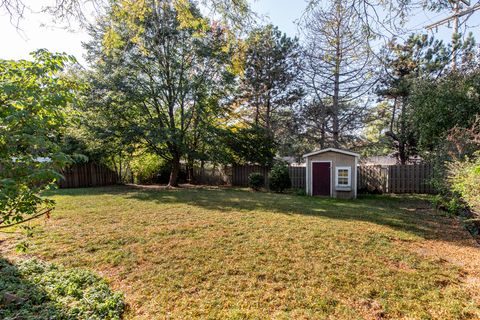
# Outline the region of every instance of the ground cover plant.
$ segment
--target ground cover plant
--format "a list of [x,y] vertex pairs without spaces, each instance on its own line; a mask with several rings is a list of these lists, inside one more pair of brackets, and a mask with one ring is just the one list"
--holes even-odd
[[71,267],[88,268],[108,278],[114,289],[124,292],[127,304],[126,319],[187,318],[224,319],[478,319],[480,315],[479,301],[480,257],[478,247],[456,221],[430,208],[425,196],[370,196],[352,201],[257,192],[232,189],[202,189],[174,190],[115,187],[108,188],[60,190],[53,195],[58,207],[48,224],[40,224],[30,254]]
[[112,292],[105,280],[89,271],[77,269],[67,269],[61,266],[32,259],[25,260],[14,264],[0,258],[0,315],[0,319],[87,319],[91,320],[120,319],[124,309],[124,299],[121,293]]

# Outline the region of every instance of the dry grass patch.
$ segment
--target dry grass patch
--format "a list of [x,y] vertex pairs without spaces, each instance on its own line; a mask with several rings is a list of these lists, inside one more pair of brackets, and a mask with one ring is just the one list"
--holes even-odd
[[[109,188],[58,191],[55,196],[58,206],[50,222],[40,228],[32,252],[40,257],[74,267],[90,268],[110,278],[114,288],[124,291],[129,307],[125,318],[146,319],[169,318],[238,319],[480,319],[480,309],[469,286],[470,268],[436,254],[423,254],[421,250],[442,250],[445,244],[455,247],[459,253],[468,252],[468,259],[478,263],[480,256],[477,244],[464,242],[466,235],[454,221],[426,208],[425,199],[417,197],[369,197],[353,201],[344,201],[223,189],[147,190],[119,187]],[[462,234],[462,240],[448,236],[453,230]]]

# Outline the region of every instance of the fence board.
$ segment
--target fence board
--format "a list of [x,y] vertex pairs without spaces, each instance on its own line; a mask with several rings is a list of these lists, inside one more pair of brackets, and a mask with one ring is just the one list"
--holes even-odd
[[388,172],[388,193],[428,193],[432,194],[436,192],[430,182],[433,177],[433,166],[430,164],[416,164],[412,165],[395,165],[389,166]]
[[388,192],[388,167],[384,166],[376,165],[369,166],[358,166],[358,189],[364,191],[375,191],[379,192],[384,193]]
[[203,167],[194,167],[194,177],[195,183],[207,185],[217,185],[217,186],[229,184],[230,182],[230,175],[231,175],[229,166],[215,166],[207,168]]
[[117,175],[114,171],[103,165],[90,162],[91,163],[75,164],[63,170],[61,174],[65,177],[58,182],[59,188],[79,188],[103,186],[112,185],[117,184],[119,180]]

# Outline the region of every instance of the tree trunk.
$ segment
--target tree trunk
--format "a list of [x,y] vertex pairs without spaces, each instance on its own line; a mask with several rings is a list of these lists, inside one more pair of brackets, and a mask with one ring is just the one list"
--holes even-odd
[[201,183],[204,183],[205,177],[205,162],[202,158],[200,166],[200,174],[202,181]]
[[325,124],[324,122],[321,126],[321,128],[320,133],[321,131],[320,140],[320,148],[321,150],[325,148],[325,143],[326,133]]
[[[339,146],[339,124],[340,94],[340,74],[342,55],[340,44],[341,40],[339,25],[337,28],[336,40],[335,57],[334,84],[333,100],[332,111],[332,130],[333,146],[338,149]],[[337,5],[337,10],[340,10],[340,5]]]
[[399,142],[399,156],[401,164],[404,165],[406,164],[408,160],[407,149],[407,138],[406,115],[406,97],[402,98],[401,112]]
[[178,187],[178,181],[180,170],[180,158],[178,155],[174,155],[174,156],[171,163],[172,165],[171,173],[170,176],[169,183],[167,187]]
[[189,184],[193,184],[195,183],[194,178],[194,163],[193,159],[189,156],[187,162],[187,179]]

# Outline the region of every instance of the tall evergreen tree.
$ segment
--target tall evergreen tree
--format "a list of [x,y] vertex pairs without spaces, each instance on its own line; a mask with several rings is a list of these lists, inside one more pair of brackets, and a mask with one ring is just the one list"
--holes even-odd
[[[319,139],[320,147],[331,146],[338,147],[348,141],[347,135],[355,130],[366,110],[366,105],[363,99],[375,83],[372,76],[372,55],[368,43],[368,33],[362,31],[360,18],[354,8],[344,1],[334,0],[321,4],[317,4],[306,16],[302,24],[302,30],[305,35],[304,53],[302,59],[302,78],[303,84],[308,91],[309,98],[302,112],[310,117],[306,124],[305,131],[309,131],[312,126],[321,128]],[[317,119],[310,119],[313,115]]]
[[296,82],[298,75],[297,61],[299,52],[298,40],[289,38],[276,27],[267,24],[267,26],[253,30],[246,41],[245,64],[244,74],[241,79],[239,99],[241,108],[246,109],[246,116],[250,123],[263,129],[271,139],[279,139],[280,130],[286,117],[290,115],[292,108],[301,97],[302,93],[299,89]]
[[377,94],[389,101],[391,106],[389,127],[386,131],[386,135],[391,142],[392,147],[396,152],[397,158],[401,164],[407,163],[410,157],[418,153],[417,146],[417,139],[415,131],[410,115],[411,111],[410,104],[410,98],[414,81],[423,78],[439,77],[444,71],[449,61],[449,50],[443,43],[425,35],[412,35],[402,44],[397,43],[395,39],[390,42],[388,46],[384,49],[384,63],[385,67],[382,71],[379,77],[382,81],[380,82]]

